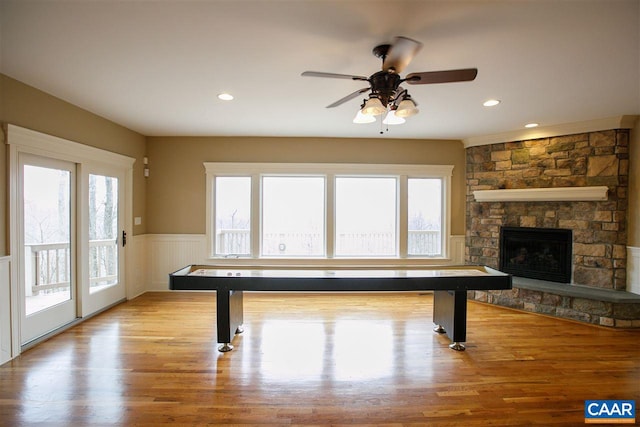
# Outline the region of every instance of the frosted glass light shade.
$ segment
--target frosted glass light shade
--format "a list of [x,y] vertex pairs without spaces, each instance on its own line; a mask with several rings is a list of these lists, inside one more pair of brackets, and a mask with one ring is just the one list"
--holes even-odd
[[381,103],[380,99],[376,98],[369,98],[362,109],[362,114],[367,115],[371,115],[375,116],[380,115],[386,112],[387,110]]
[[391,125],[396,125],[405,123],[406,121],[403,117],[399,117],[395,114],[395,110],[391,110],[386,116],[384,120],[383,121],[384,124]]
[[396,113],[396,117],[409,117],[415,115],[420,111],[416,107],[414,102],[409,99],[405,99],[400,102],[397,108]]
[[359,124],[363,124],[375,122],[376,120],[374,116],[372,115],[366,115],[361,112],[361,110],[358,110],[358,111],[354,119],[353,118],[353,123]]

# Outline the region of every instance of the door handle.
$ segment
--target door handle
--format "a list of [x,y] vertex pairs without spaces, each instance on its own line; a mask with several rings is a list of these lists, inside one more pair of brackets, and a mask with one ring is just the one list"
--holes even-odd
[[126,233],[123,229],[122,234],[122,245],[123,247],[126,246]]

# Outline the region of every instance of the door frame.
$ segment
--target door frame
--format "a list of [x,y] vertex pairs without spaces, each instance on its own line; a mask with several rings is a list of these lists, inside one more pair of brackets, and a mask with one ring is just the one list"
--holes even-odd
[[[133,165],[137,159],[130,157],[17,126],[8,123],[5,130],[6,142],[9,148],[8,155],[9,165],[8,169],[9,175],[9,249],[12,256],[10,272],[11,342],[11,358],[18,356],[22,352],[21,342],[20,295],[18,269],[21,258],[18,235],[20,222],[19,215],[20,211],[18,194],[19,188],[19,153],[25,153],[76,163],[77,168],[92,165],[123,169],[124,177],[123,189],[124,193],[124,230],[128,235],[132,235],[133,201]],[[131,276],[133,266],[131,265],[132,251],[127,251],[125,246],[124,251],[125,267],[122,279],[125,280],[126,294],[130,294],[127,288],[132,285],[125,279]],[[82,307],[78,307],[78,316],[85,317],[90,314],[83,313]],[[78,254],[78,263],[83,262],[82,254]],[[76,277],[81,280],[80,276]]]

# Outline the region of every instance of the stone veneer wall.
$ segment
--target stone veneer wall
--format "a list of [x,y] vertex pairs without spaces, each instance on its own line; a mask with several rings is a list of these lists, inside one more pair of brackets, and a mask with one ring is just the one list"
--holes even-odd
[[[497,268],[499,263],[499,234],[501,226],[560,228],[573,230],[573,283],[592,287],[622,290],[626,289],[626,262],[628,186],[628,152],[629,130],[610,130],[605,131],[495,144],[467,148],[467,205],[465,258],[467,263],[485,265]],[[598,186],[608,186],[608,201],[565,202],[475,202],[473,190]]]

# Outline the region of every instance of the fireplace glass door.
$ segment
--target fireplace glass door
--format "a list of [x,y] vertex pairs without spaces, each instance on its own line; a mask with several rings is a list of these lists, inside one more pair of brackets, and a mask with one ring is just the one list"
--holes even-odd
[[502,227],[500,235],[500,270],[517,276],[563,283],[569,283],[571,279],[572,253],[572,231],[565,229],[531,228],[523,227]]

